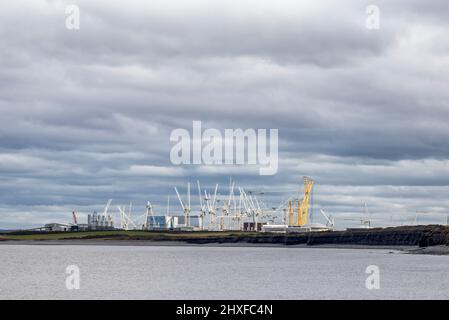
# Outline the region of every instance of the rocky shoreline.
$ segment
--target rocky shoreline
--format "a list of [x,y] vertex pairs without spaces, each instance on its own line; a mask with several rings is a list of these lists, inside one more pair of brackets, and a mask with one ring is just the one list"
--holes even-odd
[[10,243],[33,244],[77,244],[136,245],[201,245],[234,246],[273,246],[296,247],[329,247],[336,248],[340,247],[351,248],[385,248],[392,249],[409,248],[408,252],[412,253],[433,254],[449,254],[449,227],[438,225],[428,225],[424,226],[410,226],[370,229],[351,229],[343,231],[281,234],[275,233],[235,232],[188,232],[124,231],[95,232],[41,233],[28,234],[21,232],[0,235],[0,243],[6,244]]

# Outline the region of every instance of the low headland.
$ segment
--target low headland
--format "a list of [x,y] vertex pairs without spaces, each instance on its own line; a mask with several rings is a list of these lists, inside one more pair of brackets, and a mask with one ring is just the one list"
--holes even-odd
[[110,231],[62,232],[35,232],[19,231],[4,233],[0,233],[0,244],[12,243],[35,244],[83,244],[134,245],[210,245],[290,246],[301,246],[349,247],[396,248],[400,249],[409,248],[409,253],[449,254],[449,227],[438,225],[421,225],[419,226],[407,226],[366,229],[349,229],[344,231],[297,233],[289,233],[285,234],[277,233],[245,232],[236,231],[220,232],[204,231],[192,232],[170,231],[126,231],[122,230]]

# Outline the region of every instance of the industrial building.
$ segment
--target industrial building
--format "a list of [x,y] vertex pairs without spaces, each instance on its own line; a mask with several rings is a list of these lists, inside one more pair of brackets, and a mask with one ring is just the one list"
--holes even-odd
[[88,220],[87,227],[88,225],[88,230],[112,230],[114,229],[114,225],[112,217],[109,215],[101,214],[97,214],[99,213],[95,212],[92,214],[88,214]]
[[258,223],[250,222],[244,222],[243,225],[243,231],[262,231],[264,226],[266,225],[266,223],[256,222]]
[[147,219],[147,230],[171,230],[177,227],[178,225],[178,217],[161,215],[156,215],[158,216],[148,216]]
[[52,232],[55,231],[71,231],[72,229],[72,225],[68,224],[58,223],[48,223],[50,224],[45,224],[44,228],[43,228],[40,230]]
[[202,228],[201,219],[199,216],[188,216],[188,223],[186,223],[186,217],[184,216],[155,215],[149,215],[147,218],[147,230],[165,230],[184,229],[189,228],[193,230],[198,230]]

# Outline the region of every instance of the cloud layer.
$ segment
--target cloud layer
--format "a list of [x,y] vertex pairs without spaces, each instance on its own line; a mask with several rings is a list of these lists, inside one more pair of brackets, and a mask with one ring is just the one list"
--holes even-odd
[[[150,1],[66,1],[20,0],[10,4],[0,4],[0,178],[0,228],[35,226],[50,221],[68,221],[72,209],[85,213],[99,209],[111,197],[116,204],[132,202],[142,207],[149,198],[164,213],[167,194],[173,194],[173,186],[200,179],[210,189],[215,183],[228,184],[230,174],[243,186],[253,190],[264,190],[267,203],[277,204],[300,186],[303,174],[315,178],[314,208],[323,207],[340,219],[340,226],[352,225],[347,218],[363,216],[365,201],[379,224],[404,223],[413,219],[416,211],[429,212],[421,218],[426,222],[443,223],[448,213],[449,169],[449,90],[449,26],[445,14],[449,6],[446,1],[377,1],[381,13],[380,30],[365,29],[365,7],[372,3],[327,1]],[[279,128],[280,154],[279,173],[271,177],[259,177],[255,168],[174,166],[170,163],[170,132],[177,128],[191,128],[193,120],[200,120],[208,128]],[[81,11],[81,29],[74,32],[65,28],[65,5],[77,3]]]

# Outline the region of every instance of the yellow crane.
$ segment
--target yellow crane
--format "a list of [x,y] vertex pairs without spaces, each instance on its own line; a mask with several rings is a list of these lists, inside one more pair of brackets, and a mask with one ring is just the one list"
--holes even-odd
[[304,182],[304,195],[302,199],[298,198],[295,202],[297,206],[297,214],[296,221],[294,221],[292,204],[292,200],[290,198],[289,207],[289,226],[297,226],[301,227],[307,224],[308,215],[309,201],[312,189],[314,182],[313,180],[309,178],[304,176],[303,178]]
[[309,201],[314,181],[304,176],[303,181],[304,179],[304,196],[302,200],[299,202],[298,200],[298,211],[297,222],[297,226],[303,226],[307,224],[308,215]]

